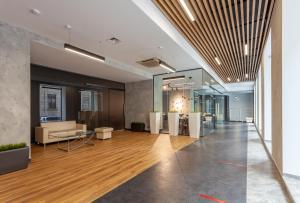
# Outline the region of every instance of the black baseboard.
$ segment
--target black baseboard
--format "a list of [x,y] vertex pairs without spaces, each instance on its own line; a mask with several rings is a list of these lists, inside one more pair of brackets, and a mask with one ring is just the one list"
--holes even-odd
[[[125,128],[125,130],[130,131],[132,131],[130,128]],[[149,132],[150,134],[150,130],[145,130],[142,132]],[[134,132],[135,131],[133,131],[133,132]]]

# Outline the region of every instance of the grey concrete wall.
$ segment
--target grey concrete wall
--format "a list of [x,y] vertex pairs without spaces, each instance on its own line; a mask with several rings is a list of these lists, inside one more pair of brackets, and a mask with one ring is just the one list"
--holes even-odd
[[0,145],[13,143],[26,142],[30,147],[30,43],[33,41],[47,45],[59,49],[63,49],[63,42],[56,41],[37,34],[25,29],[16,27],[0,21]]
[[245,121],[245,117],[254,117],[254,96],[253,92],[246,93],[240,92],[236,92],[234,93],[230,93],[226,94],[229,96],[229,116],[231,121]]
[[147,130],[149,130],[150,126],[149,121],[149,112],[153,111],[153,81],[151,80],[144,80],[146,81],[142,81],[130,83],[126,83],[125,88],[125,128],[130,129],[131,122],[141,122],[145,123],[146,129]]
[[30,143],[30,42],[28,32],[18,28],[16,28],[0,22],[0,133],[0,144],[7,144],[25,142],[29,145]]

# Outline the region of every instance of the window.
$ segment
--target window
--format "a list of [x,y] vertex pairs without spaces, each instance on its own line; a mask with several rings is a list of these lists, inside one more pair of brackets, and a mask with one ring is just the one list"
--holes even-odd
[[64,92],[64,87],[50,85],[42,84],[40,86],[40,119],[42,122],[53,121],[59,121],[63,120],[65,113],[63,112],[65,108],[64,107],[65,96]]

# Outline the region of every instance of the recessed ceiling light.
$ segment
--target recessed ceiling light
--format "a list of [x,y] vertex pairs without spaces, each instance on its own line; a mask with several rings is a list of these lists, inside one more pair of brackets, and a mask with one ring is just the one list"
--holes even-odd
[[228,77],[227,80],[230,81],[232,80]]
[[220,64],[221,66],[221,62],[218,57],[215,57],[215,59],[219,66]]
[[72,28],[72,26],[68,24],[67,23],[64,27],[68,30],[71,30]]
[[248,48],[248,44],[245,44],[244,49],[244,53],[247,57],[249,49]]
[[38,16],[42,13],[37,9],[34,8],[30,9],[30,13],[32,13],[34,15]]
[[189,9],[185,1],[186,0],[179,0],[180,3],[183,8],[187,14],[191,21],[195,21],[195,19],[192,13]]
[[248,78],[250,76],[247,74],[245,74],[245,77]]
[[165,47],[161,46],[156,47],[159,49],[163,49]]

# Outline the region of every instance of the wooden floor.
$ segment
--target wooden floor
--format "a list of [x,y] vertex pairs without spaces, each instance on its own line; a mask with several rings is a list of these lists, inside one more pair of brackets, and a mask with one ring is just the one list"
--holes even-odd
[[24,170],[0,176],[0,202],[90,202],[101,196],[145,170],[159,161],[171,155],[176,151],[196,140],[186,136],[171,137],[167,135],[161,135],[157,136],[146,133],[140,133],[126,131],[122,132],[113,132],[113,139],[103,141],[99,140],[95,140],[96,146],[87,146],[68,153],[58,150],[56,144],[51,144],[44,150],[42,146],[32,146],[32,161],[28,168]]

